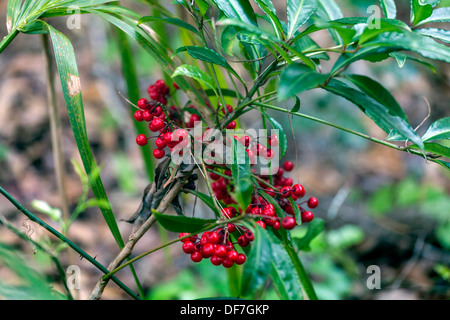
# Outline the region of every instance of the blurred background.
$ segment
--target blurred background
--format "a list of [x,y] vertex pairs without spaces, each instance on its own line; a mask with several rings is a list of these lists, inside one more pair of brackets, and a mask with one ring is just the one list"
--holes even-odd
[[[292,118],[292,127],[287,115],[271,112],[272,116],[282,124],[289,138],[289,148],[284,160],[292,160],[296,166],[289,176],[306,187],[307,195],[316,196],[320,203],[314,214],[325,220],[325,230],[313,241],[310,251],[300,254],[320,299],[450,299],[450,176],[448,171],[419,157],[387,148],[335,129],[300,118]],[[59,230],[59,209],[60,204],[54,171],[46,92],[45,61],[40,37],[22,34],[0,55],[0,185],[31,211]],[[51,23],[70,38],[75,48],[81,80],[88,134],[95,157],[102,168],[101,176],[124,239],[131,231],[131,225],[118,220],[130,217],[139,206],[143,190],[148,183],[129,112],[130,107],[119,94],[125,92],[118,51],[110,27],[98,18],[86,15],[82,17],[82,29],[68,30],[65,18],[52,18]],[[388,88],[406,112],[413,127],[426,120],[417,131],[422,134],[435,119],[450,115],[450,65],[433,61],[436,73],[423,65],[409,60],[401,69],[393,58],[376,64],[363,61],[352,65],[348,72],[372,76]],[[149,299],[191,299],[231,295],[226,271],[207,262],[193,264],[177,244],[137,261],[135,267]],[[60,89],[57,81],[59,105],[63,126],[62,135],[66,174],[66,190],[71,211],[80,214],[68,231],[68,237],[105,266],[118,254],[118,248],[98,208],[87,206],[81,210],[77,206],[84,197],[94,197],[86,189],[85,176],[78,174],[80,161]],[[46,297],[37,288],[48,282],[61,293],[63,289],[54,265],[46,253],[21,239],[7,228],[0,226],[0,299]],[[383,139],[386,135],[353,105],[322,90],[314,90],[301,94],[301,112]],[[4,197],[0,197],[0,214],[30,238],[54,247],[57,242],[47,232],[18,212]],[[77,265],[82,269],[81,289],[73,293],[76,298],[86,299],[102,273],[68,248],[57,247],[62,266]],[[161,77],[161,70],[148,54],[136,47],[135,52],[142,95],[146,95],[146,87]],[[178,235],[153,227],[135,247],[134,255],[145,252]],[[346,16],[367,16],[367,7],[379,1],[343,1],[338,1]],[[369,275],[367,268],[372,265],[380,266],[381,273],[381,290],[371,290],[365,285]],[[105,290],[103,299],[129,299],[113,282]],[[0,33],[2,37],[7,33],[5,20],[7,0],[0,1]],[[400,20],[409,22],[409,1],[397,1]],[[242,127],[258,128],[262,125],[249,112],[241,121]],[[168,28],[170,38],[166,39],[175,49],[182,44],[174,29]],[[319,32],[313,37],[321,46],[332,45],[326,32]],[[132,288],[136,286],[127,268],[117,275]],[[150,14],[148,8],[130,1],[122,2],[144,15]],[[257,299],[278,299],[276,292],[269,286]],[[330,61],[322,67],[329,68],[337,57],[330,55]],[[307,230],[302,226],[294,230],[299,236]],[[186,210],[193,207],[187,197]],[[280,7],[278,11],[283,19],[284,8]],[[424,98],[430,102],[430,113]]]

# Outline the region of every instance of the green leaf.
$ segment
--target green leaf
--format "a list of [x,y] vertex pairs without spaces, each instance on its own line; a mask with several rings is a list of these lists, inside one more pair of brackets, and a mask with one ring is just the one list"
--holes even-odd
[[78,149],[94,195],[100,201],[104,201],[107,205],[100,208],[107,224],[115,239],[119,246],[123,248],[124,244],[109,202],[107,198],[101,178],[91,150],[87,134],[81,90],[81,85],[75,55],[74,50],[69,40],[66,36],[44,22],[42,23],[48,28],[53,44],[56,62],[61,82],[64,97],[72,129]]
[[282,300],[300,300],[302,297],[302,291],[301,282],[298,273],[293,271],[295,268],[294,264],[281,242],[269,232],[267,232],[270,238],[271,243],[272,261],[272,267],[270,271],[270,277],[274,287]]
[[382,8],[384,14],[386,18],[393,19],[395,19],[397,14],[397,9],[394,0],[380,0],[380,4]]
[[[317,0],[318,6],[316,12],[317,16],[328,21],[339,19],[344,17],[344,16],[341,10],[334,0]],[[335,43],[339,45],[343,44],[342,40],[339,35],[339,33],[335,30],[331,29],[329,32],[331,36]]]
[[295,218],[298,226],[302,224],[301,219],[301,212],[296,203],[292,198],[293,197],[289,197],[288,199],[293,209]]
[[247,257],[246,263],[244,265],[241,283],[241,296],[245,297],[249,297],[263,285],[269,275],[269,273],[273,259],[271,251],[271,240],[265,230],[258,226],[252,230],[254,233],[254,241],[252,241],[250,251]]
[[338,229],[328,231],[326,235],[326,239],[330,246],[334,248],[345,249],[358,244],[364,240],[365,234],[362,228],[356,225],[347,224],[343,226]]
[[237,201],[242,209],[245,210],[249,204],[251,200],[251,196],[253,191],[253,186],[251,180],[251,174],[250,161],[248,155],[244,146],[235,139],[232,139],[231,152],[231,171],[235,189],[234,192]]
[[281,124],[273,118],[269,116],[265,113],[261,111],[265,118],[267,118],[271,124],[274,129],[278,130],[278,134],[280,151],[280,158],[282,158],[285,154],[287,150],[287,146],[288,144],[286,135],[283,128]]
[[294,97],[295,103],[291,110],[289,111],[294,113],[299,111],[301,106],[301,100],[297,97],[299,96],[296,96]]
[[196,34],[199,35],[198,31],[195,27],[188,23],[180,19],[176,18],[166,17],[163,18],[159,17],[147,16],[140,19],[139,18],[138,25],[139,25],[143,23],[150,22],[163,22],[167,23],[183,28]]
[[255,1],[262,10],[264,10],[263,7],[268,8],[272,13],[276,14],[276,9],[273,4],[271,0],[255,0]]
[[152,210],[155,217],[159,224],[166,229],[173,232],[180,232],[195,233],[199,232],[209,225],[213,226],[217,221],[216,219],[203,219],[191,217],[182,216],[178,215],[172,215],[162,214]]
[[254,0],[258,5],[266,14],[268,16],[271,23],[275,32],[276,32],[279,39],[283,39],[284,37],[283,26],[282,26],[280,21],[276,14],[275,7],[274,9],[273,5],[270,0]]
[[[441,144],[437,143],[433,143],[428,142],[424,143],[424,151],[428,153],[430,153],[436,156],[449,158],[450,160],[450,148]],[[412,145],[407,148],[414,149],[419,149],[416,145]]]
[[209,4],[204,0],[197,0],[195,1],[199,9],[201,16],[204,16],[209,8]]
[[287,18],[288,24],[287,39],[291,38],[294,34],[310,17],[314,13],[317,8],[317,0],[287,0]]
[[256,26],[257,24],[256,16],[252,7],[248,0],[213,0],[219,9],[223,12],[225,16],[231,19],[236,19],[248,24]]
[[422,140],[424,141],[428,141],[442,139],[450,139],[450,117],[446,117],[438,120],[432,123],[427,130],[422,136]]
[[204,84],[210,88],[215,92],[217,92],[216,90],[214,81],[212,77],[204,71],[198,67],[196,66],[188,65],[184,64],[176,68],[174,72],[171,77],[175,80],[175,78],[182,76],[186,76],[190,78],[192,78]]
[[426,28],[422,29],[418,29],[414,30],[414,32],[425,36],[431,37],[438,40],[448,43],[450,43],[450,32],[449,30],[434,28]]
[[313,240],[321,233],[323,232],[324,228],[324,222],[322,219],[315,217],[308,225],[307,231],[306,233],[303,237],[299,238],[293,238],[293,241],[299,251],[310,251],[311,249],[310,245]]
[[283,71],[281,75],[278,94],[280,100],[284,100],[290,97],[292,97],[304,91],[312,89],[317,87],[322,84],[328,79],[328,75],[324,74],[318,73],[304,65],[300,64],[292,64]]
[[418,24],[422,21],[428,18],[432,15],[433,11],[433,9],[431,5],[423,3],[423,1],[421,0],[411,0],[411,16],[410,20],[414,26]]
[[393,129],[408,139],[415,143],[423,150],[423,142],[407,121],[400,116],[392,113],[391,110],[371,97],[359,91],[348,86],[344,83],[333,78],[324,89],[342,97],[352,102],[356,105],[381,128],[388,134]]
[[406,121],[408,121],[407,117],[403,110],[396,100],[387,89],[383,87],[380,83],[366,76],[362,75],[351,74],[353,75],[347,75],[346,78],[350,80],[354,84],[362,91],[377,101],[382,104],[388,109],[389,109],[389,113],[400,117]]
[[427,18],[419,22],[417,25],[422,25],[428,23],[446,22],[450,22],[450,7],[445,7],[441,8],[438,8],[433,10],[432,15]]

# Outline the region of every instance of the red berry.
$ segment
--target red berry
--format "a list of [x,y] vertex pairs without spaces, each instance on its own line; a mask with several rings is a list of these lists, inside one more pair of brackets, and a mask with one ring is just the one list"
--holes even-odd
[[164,149],[166,146],[166,144],[164,140],[160,138],[158,138],[155,140],[155,144],[158,149]]
[[147,99],[143,98],[141,99],[139,99],[137,104],[138,108],[145,110],[148,109],[150,104],[149,103]]
[[190,254],[194,252],[195,251],[195,247],[193,243],[191,241],[187,241],[183,243],[182,248],[183,252],[187,253],[185,254]]
[[244,233],[245,238],[249,241],[253,241],[254,239],[254,235],[252,231],[248,230]]
[[291,217],[286,217],[282,219],[281,225],[284,229],[288,230],[293,229],[296,225],[296,223],[295,218]]
[[144,121],[149,122],[153,120],[154,116],[150,111],[146,110],[142,112],[142,116]]
[[152,100],[158,101],[160,98],[160,93],[157,91],[151,91],[150,90],[149,95]]
[[272,226],[275,230],[279,230],[280,226],[281,226],[279,221],[277,221],[279,220],[275,221],[274,225]]
[[221,265],[224,259],[220,257],[213,255],[211,258],[211,263],[216,266],[217,266]]
[[283,187],[282,187],[280,191],[282,199],[283,198],[288,198],[291,194],[291,188],[289,186],[285,186]]
[[171,132],[167,132],[163,135],[165,136],[163,137],[165,142],[167,143],[165,144],[168,144],[172,142],[173,142],[173,133]]
[[146,135],[142,134],[139,134],[136,138],[136,143],[141,146],[145,146],[147,143],[147,139]]
[[181,88],[174,82],[173,81],[173,87],[177,90]]
[[153,110],[152,114],[153,112],[153,115],[158,117],[163,114],[163,109],[159,106],[158,106]]
[[235,122],[234,120],[230,122],[226,127],[226,129],[234,130],[235,129],[237,125],[236,120]]
[[227,254],[227,248],[225,246],[221,245],[217,245],[214,250],[214,255],[219,257],[224,258]]
[[222,212],[225,217],[229,219],[235,216],[235,209],[232,207],[227,207],[222,209]]
[[202,253],[204,258],[207,258],[211,257],[214,253],[214,245],[210,243],[206,243],[202,248]]
[[197,251],[196,251],[192,253],[191,253],[190,257],[193,262],[200,262],[203,258],[203,256],[201,252]]
[[263,221],[260,220],[256,221],[256,223],[257,224],[264,229],[266,228],[266,223]]
[[265,224],[269,226],[272,226],[278,221],[272,218],[265,218],[264,221]]
[[236,264],[241,265],[244,263],[245,263],[246,259],[246,256],[243,254],[239,254],[239,255],[235,262]]
[[153,151],[153,155],[156,159],[160,159],[164,157],[165,155],[165,151],[161,149],[156,149]]
[[265,153],[263,153],[264,158],[267,160],[272,160],[274,158],[275,154],[275,152],[271,149],[267,149]]
[[137,110],[134,114],[134,119],[139,122],[143,121],[143,114],[142,110]]
[[302,197],[305,195],[305,190],[303,186],[299,184],[294,184],[292,188],[292,192],[295,196]]
[[228,251],[226,259],[230,261],[235,262],[237,259],[239,255],[239,253],[238,252],[234,250],[229,250],[231,251]]
[[225,268],[229,268],[233,266],[234,262],[235,261],[231,261],[227,259],[224,259],[222,263],[222,264]]
[[305,211],[301,213],[301,219],[302,223],[307,223],[312,221],[314,217],[314,214],[310,211]]
[[293,184],[293,179],[289,177],[287,178],[285,178],[285,180],[283,182],[284,185],[287,186],[292,186]]
[[151,124],[154,130],[152,131],[158,131],[164,128],[165,125],[164,124],[163,120],[162,120],[159,118],[153,118],[153,121],[152,119]]
[[208,243],[213,244],[217,244],[219,241],[219,234],[217,232],[213,231],[211,232],[207,235],[207,237]]
[[[179,238],[181,238],[185,236],[189,235],[189,233],[179,233]],[[184,243],[185,242],[190,241],[190,240],[189,236],[188,238],[186,238],[180,241]]]
[[288,171],[288,172],[293,170],[294,166],[294,165],[291,161],[288,161],[284,162],[283,166],[284,170]]
[[227,227],[229,233],[233,233],[236,229],[236,226],[234,224],[230,223],[229,224],[228,222]]
[[313,197],[310,197],[307,204],[309,208],[313,208],[312,209],[317,207],[319,203],[317,198]]
[[242,235],[238,237],[237,241],[239,246],[244,247],[248,246],[249,242],[247,238],[243,235]]
[[166,86],[165,81],[161,79],[160,79],[156,81],[154,85],[155,85],[158,90],[160,90]]
[[247,146],[248,148],[251,142],[251,138],[249,136],[245,135],[240,138],[240,140],[241,144],[247,148]]
[[275,134],[271,135],[268,139],[268,145],[271,146],[277,146],[279,145],[279,141],[277,136]]

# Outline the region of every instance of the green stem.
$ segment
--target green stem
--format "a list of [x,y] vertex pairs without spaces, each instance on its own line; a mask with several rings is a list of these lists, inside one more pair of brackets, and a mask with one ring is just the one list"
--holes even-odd
[[300,281],[304,290],[307,295],[309,300],[318,300],[318,299],[311,281],[302,264],[298,256],[298,255],[292,247],[286,246],[285,248],[292,261],[293,262],[298,275],[299,275]]
[[6,35],[0,43],[0,54],[4,51],[6,47],[10,44],[19,33],[20,32],[16,29],[14,29],[7,35]]
[[[30,212],[24,207],[13,197],[4,189],[0,186],[0,193],[12,203],[15,207],[32,221],[36,223],[45,229],[56,237],[60,240],[65,243],[101,271],[106,274],[109,272],[106,267],[105,267],[79,247],[69,239],[49,225]],[[130,289],[118,279],[115,277],[110,278],[121,288],[128,294],[135,299],[139,300],[142,299],[138,296]]]

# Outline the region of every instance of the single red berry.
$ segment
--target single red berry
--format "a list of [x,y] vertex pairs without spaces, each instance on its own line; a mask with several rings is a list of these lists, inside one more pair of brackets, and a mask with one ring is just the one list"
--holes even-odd
[[155,85],[158,90],[159,90],[166,86],[166,84],[164,80],[162,79],[158,79],[160,80],[155,81],[154,85]]
[[159,118],[153,118],[152,122],[151,123],[154,130],[154,131],[158,131],[164,128],[165,125],[164,124],[163,120],[162,120]]
[[213,255],[215,250],[214,249],[214,245],[210,243],[206,243],[202,248],[202,253],[204,258],[208,258],[212,256]]
[[[231,105],[227,104],[226,107],[227,112],[230,113],[233,111],[233,107]],[[225,108],[222,108],[222,111],[225,115],[226,113]]]
[[280,226],[280,222],[278,220],[276,221],[275,222],[273,226],[272,226],[275,230],[279,230],[281,225]]
[[224,258],[227,254],[227,248],[223,245],[217,245],[214,250],[214,255],[219,257]]
[[139,108],[143,110],[144,110],[148,109],[150,105],[147,99],[143,98],[142,98],[140,99],[139,99],[137,104],[138,108]]
[[158,101],[160,98],[161,97],[159,92],[157,91],[151,91],[150,90],[149,95],[152,100]]
[[293,179],[289,177],[287,177],[283,182],[284,185],[287,186],[292,186],[293,184]]
[[232,207],[227,207],[222,209],[222,212],[225,217],[229,219],[235,216],[235,209]]
[[239,246],[244,247],[245,247],[249,245],[249,242],[247,238],[243,235],[242,235],[238,237],[237,241]]
[[215,231],[211,231],[213,232],[210,232],[207,236],[208,243],[213,244],[217,244],[219,241],[219,234]]
[[281,225],[284,229],[288,230],[293,229],[296,225],[296,223],[295,218],[291,217],[286,217],[282,219]]
[[264,221],[265,225],[272,226],[278,221],[273,218],[265,218]]
[[195,252],[195,247],[193,243],[194,242],[188,241],[187,241],[183,243],[182,248],[183,252],[187,253],[185,254],[190,254],[194,252]]
[[238,255],[238,257],[235,262],[236,264],[241,265],[244,263],[245,263],[246,259],[246,256],[245,255],[241,253],[241,254]]
[[153,120],[154,116],[149,110],[146,110],[142,112],[142,116],[144,121],[149,122]]
[[277,135],[274,134],[272,135],[268,138],[268,145],[274,147],[274,146],[278,146],[279,144],[279,140]]
[[221,265],[224,259],[220,257],[213,255],[210,260],[213,265],[217,266]]
[[313,208],[312,209],[317,207],[319,203],[318,199],[314,197],[310,197],[307,204],[309,208]]
[[288,161],[284,162],[283,166],[284,170],[288,171],[288,172],[293,170],[294,166],[294,165],[291,161]]
[[234,262],[236,261],[239,255],[239,253],[238,252],[234,250],[229,250],[231,251],[228,251],[226,258],[228,260]]
[[197,251],[196,251],[192,253],[191,253],[190,257],[192,261],[198,263],[196,262],[200,262],[203,258],[203,254],[201,252]]
[[142,110],[137,110],[134,114],[134,119],[139,122],[143,121],[143,114]]
[[284,172],[285,171],[281,168],[278,168],[276,175],[278,177],[279,177],[283,176]]
[[263,210],[258,206],[254,207],[251,210],[251,214],[255,215],[259,215],[263,214]]
[[173,138],[173,133],[171,132],[166,132],[164,135],[164,140],[166,143],[167,144],[168,144],[174,141]]
[[229,233],[233,233],[236,229],[236,226],[234,224],[230,223],[229,224],[228,222],[227,227]]
[[141,146],[145,146],[147,143],[147,138],[145,134],[139,134],[136,138],[136,143]]
[[272,160],[274,158],[275,154],[275,152],[271,149],[267,149],[265,153],[263,153],[264,158],[267,160]]
[[163,149],[167,146],[164,140],[160,138],[158,138],[155,140],[155,144],[158,149]]
[[158,117],[162,115],[163,113],[163,109],[159,106],[158,106],[153,110],[152,114],[153,112],[153,115]]
[[263,221],[259,220],[255,222],[257,223],[255,224],[258,224],[261,228],[265,229],[266,227],[266,223]]
[[248,230],[244,233],[244,235],[249,242],[250,240],[250,242],[254,240],[254,235],[252,231]]
[[235,122],[234,120],[230,122],[226,127],[226,129],[234,130],[235,129],[237,125],[236,120]]
[[153,151],[153,155],[156,159],[160,159],[164,157],[165,155],[165,151],[161,149],[156,149]]
[[297,196],[299,197],[303,197],[305,194],[305,190],[303,186],[299,184],[294,184],[296,185],[293,185],[292,189],[292,193]]
[[233,266],[234,262],[235,261],[231,261],[227,259],[224,259],[222,263],[222,264],[225,268],[229,268]]
[[310,211],[305,211],[301,213],[301,219],[302,223],[306,223],[311,222],[314,218],[314,214]]
[[[185,236],[189,235],[189,233],[179,233],[179,238],[181,238]],[[182,243],[190,241],[190,237],[186,238],[180,241],[182,242],[184,242]]]
[[291,188],[289,186],[285,186],[283,187],[282,187],[280,191],[282,199],[283,198],[288,198],[291,194]]

